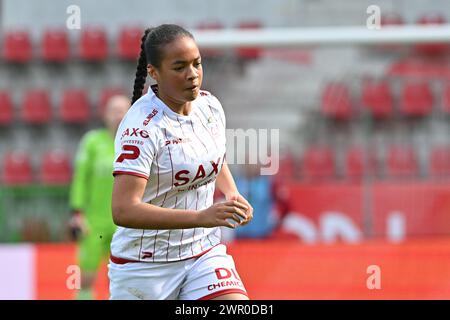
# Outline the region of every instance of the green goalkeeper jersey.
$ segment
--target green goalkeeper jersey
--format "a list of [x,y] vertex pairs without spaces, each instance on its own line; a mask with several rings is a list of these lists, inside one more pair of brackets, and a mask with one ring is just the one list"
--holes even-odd
[[70,204],[71,208],[79,210],[83,212],[90,227],[97,228],[108,228],[115,225],[112,220],[111,205],[113,178],[112,173],[114,157],[114,140],[107,129],[98,129],[87,132],[83,137],[78,148],[74,163],[74,174],[71,187],[70,196]]

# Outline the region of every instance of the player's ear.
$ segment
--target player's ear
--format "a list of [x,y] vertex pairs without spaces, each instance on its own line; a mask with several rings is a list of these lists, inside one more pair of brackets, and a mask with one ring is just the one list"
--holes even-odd
[[157,69],[153,66],[153,65],[149,64],[147,66],[148,75],[154,79],[156,81],[158,81],[159,80],[158,73]]

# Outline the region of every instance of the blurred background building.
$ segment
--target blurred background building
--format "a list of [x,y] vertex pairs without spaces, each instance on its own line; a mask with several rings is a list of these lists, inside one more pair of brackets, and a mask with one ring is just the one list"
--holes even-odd
[[[203,88],[210,91],[220,99],[226,112],[228,129],[280,129],[280,171],[270,178],[271,188],[267,189],[276,209],[269,232],[254,232],[256,239],[304,245],[319,245],[347,243],[357,245],[377,240],[397,244],[420,239],[447,239],[450,231],[450,43],[423,44],[335,45],[322,45],[279,48],[250,47],[226,49],[201,48],[205,73]],[[81,136],[88,130],[100,126],[100,115],[109,96],[120,92],[131,96],[137,57],[143,28],[164,23],[177,23],[194,32],[205,30],[266,29],[286,27],[366,26],[367,7],[374,4],[381,8],[381,26],[447,24],[450,19],[450,2],[417,0],[348,0],[339,2],[330,0],[246,0],[108,1],[0,0],[0,242],[68,243],[68,188],[72,175],[73,156]],[[292,288],[276,295],[269,285],[254,289],[262,298],[281,297],[300,298],[311,297]],[[73,12],[67,9],[74,4],[80,9],[81,29],[68,29],[65,24]],[[450,284],[447,278],[431,297],[450,297]],[[245,242],[233,248],[245,257],[252,248]],[[31,298],[52,297],[51,290],[42,289]],[[408,297],[409,291],[388,294],[382,297]],[[432,244],[442,252],[449,253],[449,244]],[[267,254],[279,254],[280,247],[266,246]],[[430,279],[439,272],[429,267]],[[336,298],[353,296],[347,291]],[[43,284],[57,281],[45,278]],[[399,271],[405,265],[394,265]],[[448,256],[443,260],[449,265]]]

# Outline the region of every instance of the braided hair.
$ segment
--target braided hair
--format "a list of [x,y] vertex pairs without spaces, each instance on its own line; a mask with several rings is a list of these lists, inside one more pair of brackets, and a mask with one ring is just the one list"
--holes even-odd
[[133,91],[132,104],[138,100],[142,95],[147,75],[147,65],[150,64],[157,68],[160,67],[163,56],[163,46],[167,45],[179,37],[185,36],[194,39],[193,35],[188,31],[178,25],[170,24],[163,24],[154,28],[147,28],[144,33],[141,39],[141,51],[139,56],[135,78]]

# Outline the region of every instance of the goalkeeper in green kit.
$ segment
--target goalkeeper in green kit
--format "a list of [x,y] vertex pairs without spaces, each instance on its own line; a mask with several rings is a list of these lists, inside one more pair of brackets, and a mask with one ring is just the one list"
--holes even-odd
[[114,157],[114,138],[120,122],[130,107],[130,101],[126,96],[117,95],[108,100],[103,119],[106,127],[87,132],[83,137],[78,148],[74,164],[74,173],[70,193],[70,206],[72,210],[72,217],[69,224],[72,236],[78,243],[77,259],[81,270],[81,289],[77,295],[77,299],[85,300],[94,298],[92,290],[100,263],[109,256],[111,239],[116,227],[112,221],[111,204],[112,190],[114,178],[112,174]]

